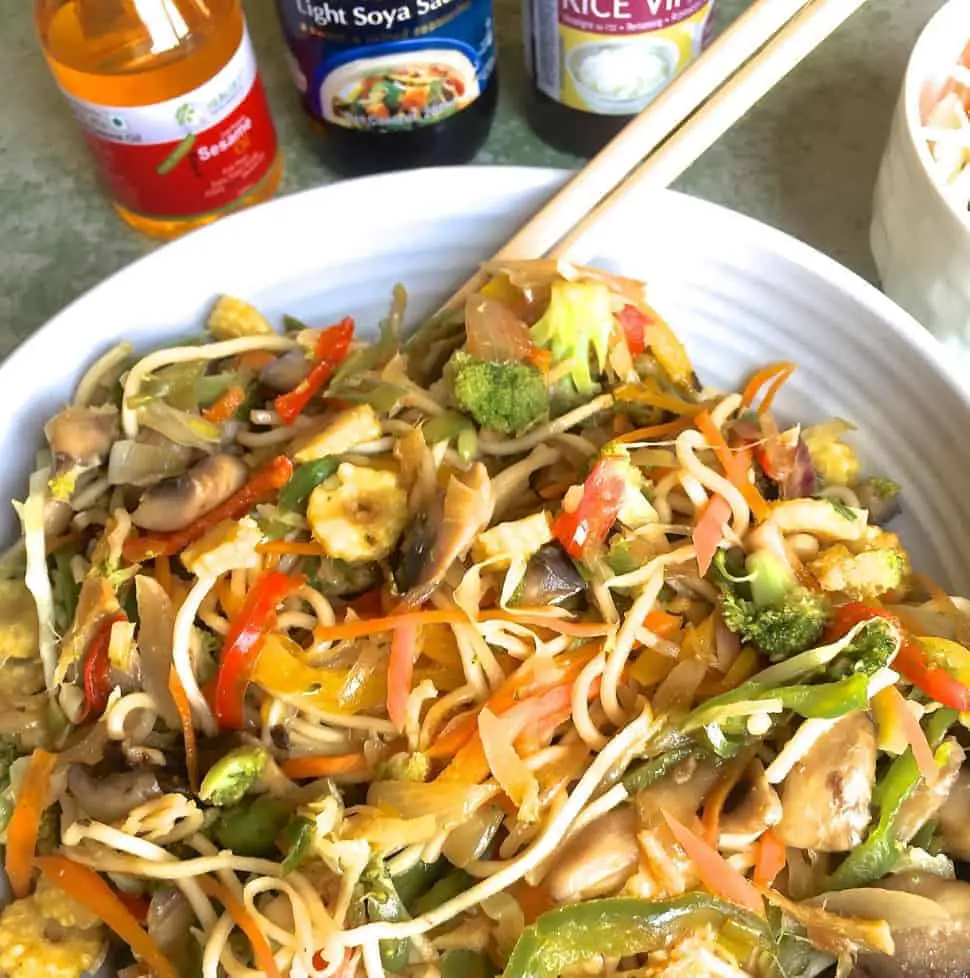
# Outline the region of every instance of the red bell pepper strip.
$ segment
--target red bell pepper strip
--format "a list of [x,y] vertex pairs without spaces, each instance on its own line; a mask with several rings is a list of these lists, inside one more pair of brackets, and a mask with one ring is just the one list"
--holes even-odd
[[275,495],[289,480],[293,473],[293,462],[287,457],[281,454],[263,465],[242,488],[220,504],[183,529],[167,533],[150,534],[126,540],[123,549],[124,557],[131,563],[141,562],[155,557],[176,555],[223,520],[236,520],[246,515],[254,505]]
[[584,483],[583,493],[578,505],[571,511],[563,510],[553,521],[552,532],[571,556],[579,558],[590,548],[600,545],[604,542],[615,522],[626,490],[626,480],[611,459],[600,459],[594,466]]
[[906,633],[899,618],[883,608],[859,602],[852,602],[841,607],[830,630],[831,639],[836,639],[844,635],[854,626],[864,621],[878,619],[889,621],[898,629],[903,637],[900,648],[891,666],[906,679],[941,705],[963,712],[970,710],[970,687],[961,681],[954,673],[952,664],[937,660],[931,656],[923,645]]
[[341,362],[346,357],[354,332],[354,320],[347,316],[341,322],[322,331],[317,341],[315,351],[315,363],[307,375],[295,389],[274,399],[274,407],[285,424],[292,424],[310,401],[328,382]]
[[648,318],[639,308],[627,303],[615,316],[623,329],[628,349],[632,355],[636,356],[643,353],[646,348],[646,327],[649,322]]
[[98,717],[104,712],[111,689],[110,675],[111,665],[109,655],[111,633],[114,623],[128,621],[125,613],[119,612],[108,617],[97,629],[89,645],[82,670],[85,699],[84,707],[78,718],[79,724],[91,717]]
[[242,729],[244,699],[253,669],[266,636],[275,626],[276,608],[286,597],[303,584],[303,578],[287,575],[277,571],[268,571],[261,575],[246,596],[243,606],[231,626],[222,650],[215,694],[214,712],[221,728]]

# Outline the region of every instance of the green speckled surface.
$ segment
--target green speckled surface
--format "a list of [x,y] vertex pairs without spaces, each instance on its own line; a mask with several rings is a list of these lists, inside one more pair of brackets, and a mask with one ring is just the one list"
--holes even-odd
[[[678,182],[679,189],[722,203],[793,233],[871,278],[873,271],[867,243],[871,190],[907,56],[921,26],[940,5],[941,0],[870,0],[869,4],[779,86]],[[159,246],[125,227],[107,204],[68,111],[49,76],[33,34],[30,0],[7,0],[0,15],[0,88],[5,94],[0,127],[0,356],[7,352],[66,303],[120,267]],[[249,21],[286,157],[284,194],[335,180],[316,158],[292,89],[272,0],[246,0]],[[523,80],[518,0],[497,0],[502,94],[495,125],[478,161],[483,163],[576,166],[577,160],[548,149],[528,130],[520,111]],[[718,0],[718,26],[728,23],[750,0]]]

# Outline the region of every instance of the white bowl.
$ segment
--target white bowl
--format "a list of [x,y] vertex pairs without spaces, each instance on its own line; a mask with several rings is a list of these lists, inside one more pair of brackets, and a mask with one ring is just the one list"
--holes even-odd
[[870,243],[884,291],[951,348],[953,355],[970,377],[970,215],[944,192],[937,180],[929,148],[920,131],[925,115],[970,38],[970,0],[951,0],[940,9],[923,30],[911,54],[875,188]]
[[[918,566],[948,586],[970,594],[970,510],[966,498],[970,460],[970,400],[950,373],[937,344],[906,314],[857,276],[797,241],[732,212],[680,194],[664,193],[633,201],[591,241],[589,259],[604,266],[657,282],[655,300],[687,343],[699,375],[708,383],[734,389],[752,370],[768,361],[789,358],[801,365],[783,391],[778,405],[786,416],[809,421],[837,414],[859,423],[857,443],[870,469],[901,481],[907,509],[900,528]],[[104,282],[59,314],[0,365],[0,470],[5,497],[21,497],[44,421],[64,403],[85,366],[111,343],[128,337],[143,349],[197,329],[215,294],[225,291],[248,299],[274,317],[286,311],[317,324],[349,313],[370,330],[385,311],[393,282],[404,281],[414,298],[413,317],[429,310],[483,258],[492,253],[566,178],[563,172],[537,169],[464,167],[413,172],[359,180],[284,198],[225,220],[163,248]],[[9,508],[0,536],[14,532]]]

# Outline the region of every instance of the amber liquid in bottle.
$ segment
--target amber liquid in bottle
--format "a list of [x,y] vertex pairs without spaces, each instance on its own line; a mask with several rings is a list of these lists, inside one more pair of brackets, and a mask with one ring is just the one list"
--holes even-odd
[[[36,0],[36,26],[43,49],[56,81],[69,96],[98,105],[124,107],[151,106],[195,91],[219,73],[236,53],[244,37],[245,25],[240,0]],[[257,183],[217,212],[161,217],[138,212],[115,200],[114,205],[122,219],[134,228],[155,237],[169,239],[213,221],[225,213],[265,201],[274,195],[281,179],[283,162],[273,139],[273,161]]]

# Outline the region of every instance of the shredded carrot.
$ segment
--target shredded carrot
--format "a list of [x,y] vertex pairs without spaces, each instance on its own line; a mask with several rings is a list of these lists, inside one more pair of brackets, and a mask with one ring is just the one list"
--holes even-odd
[[768,829],[760,838],[757,844],[756,858],[754,870],[754,883],[756,887],[762,888],[770,886],[785,867],[787,855],[786,845],[772,829]]
[[693,420],[714,452],[728,479],[742,494],[757,520],[764,520],[768,514],[768,506],[758,490],[748,479],[748,466],[732,452],[722,433],[713,422],[708,411],[702,411]]
[[393,630],[390,646],[387,675],[387,709],[389,718],[399,731],[403,731],[405,725],[407,702],[411,689],[419,626],[415,624],[403,624]]
[[270,946],[259,925],[233,893],[222,883],[208,876],[197,877],[197,883],[205,894],[220,902],[233,920],[250,941],[258,969],[267,978],[281,978]]
[[257,544],[256,551],[261,554],[274,555],[317,556],[327,556],[322,546],[315,541],[294,541],[276,540],[274,541],[265,541]]
[[389,631],[405,625],[458,624],[467,624],[469,620],[467,615],[458,609],[435,609],[388,616],[344,622],[330,626],[320,626],[313,631],[316,643],[347,640]]
[[513,622],[531,627],[544,628],[559,634],[575,637],[585,637],[589,638],[603,636],[615,631],[616,626],[601,622],[581,622],[538,615],[522,614],[497,610],[485,610],[480,617],[481,621],[495,620]]
[[720,818],[725,804],[730,794],[740,779],[750,760],[750,753],[746,752],[731,761],[723,770],[717,782],[705,800],[701,820],[704,829],[703,837],[707,843],[713,847],[717,848],[720,832]]
[[724,535],[724,526],[732,512],[730,505],[721,495],[713,495],[705,506],[692,532],[692,540],[695,550],[699,573],[703,577],[706,573]]
[[154,565],[155,573],[155,577],[158,583],[169,597],[171,599],[173,595],[172,584],[172,577],[169,556],[162,555],[155,558]]
[[254,350],[252,351],[247,351],[237,356],[237,363],[239,367],[243,367],[258,371],[261,370],[271,362],[276,359],[275,355],[268,351],[264,350]]
[[664,810],[663,816],[676,841],[684,850],[707,889],[713,894],[764,916],[764,906],[762,898],[755,887],[743,876],[730,866],[721,855],[702,838]]
[[[742,406],[751,408],[761,388],[771,381],[780,377],[787,379],[795,369],[795,364],[788,361],[782,361],[765,366],[752,375],[742,392]],[[767,410],[767,406],[763,403],[760,411]]]
[[939,772],[932,749],[918,720],[914,714],[908,707],[905,698],[894,685],[883,691],[886,695],[884,700],[896,714],[898,726],[912,750],[913,754],[921,775],[926,783],[932,784],[936,782]]
[[177,672],[173,665],[169,670],[168,688],[180,718],[189,784],[193,791],[197,793],[199,786],[199,777],[197,743],[191,708],[188,698]]
[[201,412],[204,419],[215,424],[222,424],[233,417],[246,400],[246,392],[243,387],[237,385],[231,387],[211,405]]
[[60,855],[37,857],[36,865],[48,880],[87,908],[119,937],[152,972],[156,978],[179,978],[179,973],[153,939],[141,926],[119,897],[96,871]]
[[28,895],[31,883],[36,844],[42,817],[49,803],[49,792],[51,776],[57,763],[57,755],[37,747],[32,754],[19,791],[7,831],[7,840],[5,854],[5,868],[11,889],[15,897],[22,898]]
[[759,415],[764,415],[769,411],[777,395],[781,388],[795,370],[795,364],[788,363],[784,365],[776,378],[771,382],[766,391],[758,408]]
[[369,769],[365,756],[360,753],[337,755],[314,755],[291,757],[279,765],[283,774],[294,780],[328,777],[338,775],[364,773]]
[[660,438],[677,434],[691,426],[694,418],[685,417],[672,421],[636,429],[612,439],[613,443],[648,442]]

